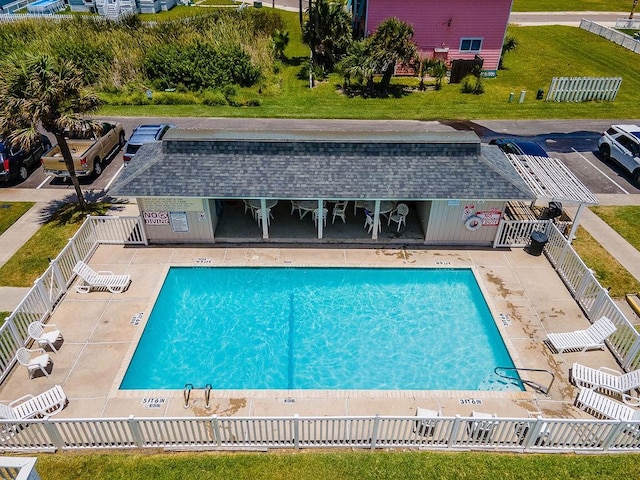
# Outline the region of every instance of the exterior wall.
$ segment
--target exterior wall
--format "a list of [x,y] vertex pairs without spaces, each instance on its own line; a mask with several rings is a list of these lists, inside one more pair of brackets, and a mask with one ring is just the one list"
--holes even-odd
[[206,199],[194,198],[137,198],[140,213],[144,220],[145,232],[150,243],[198,243],[214,241],[214,227],[217,223],[217,216],[214,204]]
[[[448,61],[455,59],[474,59],[476,52],[460,52],[460,38],[482,38],[482,48],[477,54],[484,58],[483,68],[490,77],[497,69],[511,8],[512,0],[493,0],[482,2],[467,0],[449,0],[445,2],[426,0],[396,0],[392,2],[385,0],[368,0],[366,29],[367,35],[373,33],[381,22],[390,17],[395,17],[414,26],[414,40],[423,55],[434,56],[434,49],[448,49]],[[440,52],[437,57],[443,58]]]
[[139,6],[141,13],[158,13],[161,9],[161,0],[139,0]]
[[[424,226],[426,221],[426,228],[425,243],[429,244],[462,245],[492,245],[496,235],[499,221],[506,205],[505,201],[457,200],[440,200],[429,202],[422,202],[429,205],[420,205],[419,214]],[[473,215],[482,215],[489,212],[493,212],[495,225],[484,225],[473,231],[468,229],[465,225],[465,220]],[[486,223],[493,223],[487,218]]]
[[88,12],[93,11],[94,7],[94,1],[72,0],[67,1],[69,2],[70,10],[74,12]]

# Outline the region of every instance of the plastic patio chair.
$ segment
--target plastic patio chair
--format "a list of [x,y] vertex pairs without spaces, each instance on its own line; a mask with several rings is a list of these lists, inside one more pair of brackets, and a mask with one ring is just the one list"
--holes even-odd
[[[16,353],[16,358],[19,363],[24,366],[27,367],[30,379],[32,379],[35,372],[39,370],[43,372],[48,378],[50,374],[47,372],[46,368],[51,362],[49,355],[41,348],[29,350],[23,347],[19,347]],[[40,353],[40,355],[34,356],[31,355],[36,353]]]
[[[28,335],[37,342],[41,348],[48,346],[56,353],[58,352],[55,343],[62,340],[62,335],[55,325],[51,324],[43,324],[39,320],[28,325]],[[53,329],[52,330],[45,332],[45,329]]]

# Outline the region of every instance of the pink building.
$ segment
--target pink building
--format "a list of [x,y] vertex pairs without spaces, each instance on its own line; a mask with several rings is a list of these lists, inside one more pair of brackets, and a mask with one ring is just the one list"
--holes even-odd
[[375,31],[378,25],[388,18],[395,17],[412,25],[414,29],[414,40],[422,56],[441,58],[449,64],[455,60],[461,59],[465,60],[474,59],[476,55],[483,57],[483,75],[488,76],[496,76],[504,38],[513,0],[355,0],[353,9],[355,18],[368,35]]

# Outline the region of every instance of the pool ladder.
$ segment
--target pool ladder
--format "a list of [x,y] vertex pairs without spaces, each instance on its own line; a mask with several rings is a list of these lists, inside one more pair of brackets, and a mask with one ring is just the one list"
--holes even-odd
[[510,371],[514,371],[519,372],[524,371],[545,373],[551,376],[551,379],[547,386],[545,386],[531,380],[519,378],[520,382],[532,388],[537,392],[548,396],[552,385],[555,379],[555,374],[549,370],[543,369],[524,368],[512,367],[496,367],[493,372],[500,377],[514,381],[519,379],[507,375],[503,372]]
[[[184,407],[185,409],[189,408],[189,405],[191,393],[194,388],[193,384],[187,383],[184,387],[183,393],[184,403]],[[206,384],[203,390],[204,390],[205,408],[209,408],[210,404],[210,395],[212,388],[212,384]]]

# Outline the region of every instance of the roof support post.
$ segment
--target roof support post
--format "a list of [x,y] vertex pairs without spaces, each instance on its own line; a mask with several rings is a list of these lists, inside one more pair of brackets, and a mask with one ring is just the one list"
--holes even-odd
[[317,221],[317,235],[318,239],[323,239],[324,217],[323,213],[324,204],[323,199],[319,198],[318,200],[317,213],[316,217]]
[[373,221],[373,226],[372,237],[373,241],[378,239],[378,232],[380,228],[380,203],[381,203],[380,199],[376,199],[375,202]]
[[262,233],[263,239],[269,239],[269,228],[268,230],[269,222],[269,213],[267,212],[266,201],[265,197],[260,199],[260,204],[262,219]]
[[574,237],[575,237],[575,233],[579,225],[579,219],[582,212],[582,210],[585,204],[581,202],[576,213],[575,218],[574,216],[572,227],[568,237],[568,242],[571,244]]

